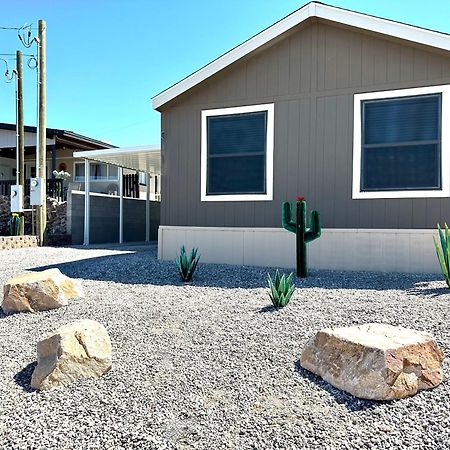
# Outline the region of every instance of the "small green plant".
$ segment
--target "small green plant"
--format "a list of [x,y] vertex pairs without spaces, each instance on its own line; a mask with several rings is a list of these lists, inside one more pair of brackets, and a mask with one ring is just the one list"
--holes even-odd
[[19,235],[20,225],[20,219],[21,221],[20,215],[16,213],[12,213],[11,217],[10,218],[10,235],[13,236],[17,236]]
[[443,275],[448,286],[450,287],[450,260],[449,262],[450,254],[450,234],[449,229],[447,223],[445,223],[445,233],[441,228],[438,223],[439,241],[433,236],[436,251]]
[[177,256],[175,261],[179,271],[181,278],[183,282],[190,282],[197,267],[201,255],[197,255],[198,251],[198,248],[193,248],[188,258],[184,244],[180,250],[180,255]]
[[277,270],[273,281],[269,273],[268,278],[268,283],[270,290],[269,294],[273,304],[276,307],[282,307],[286,306],[289,302],[295,289],[295,285],[293,282],[293,278],[294,274],[292,272],[287,278],[285,274],[280,275],[279,271]]

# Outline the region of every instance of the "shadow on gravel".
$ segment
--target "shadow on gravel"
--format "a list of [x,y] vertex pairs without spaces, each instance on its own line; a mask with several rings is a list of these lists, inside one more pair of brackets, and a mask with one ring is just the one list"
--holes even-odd
[[324,380],[303,368],[297,359],[295,363],[295,368],[299,375],[323,389],[334,397],[338,404],[343,404],[350,412],[354,412],[374,409],[381,405],[385,404],[390,402],[378,402],[369,400],[359,399],[336,388]]
[[20,386],[25,391],[29,393],[35,391],[35,389],[31,387],[31,378],[34,370],[37,364],[36,360],[35,362],[29,364],[14,376],[14,380],[16,384]]
[[420,283],[416,283],[411,289],[407,291],[408,295],[428,297],[434,298],[439,297],[446,296],[450,298],[450,290],[447,285],[440,287],[429,287],[429,282],[422,282]]
[[280,308],[272,305],[268,305],[257,310],[258,313],[270,313],[275,312],[280,310]]
[[[28,270],[39,271],[51,268],[59,268],[61,272],[70,277],[90,280],[109,281],[125,284],[138,284],[184,286],[179,277],[174,261],[161,261],[157,259],[157,248],[137,248],[131,253],[124,253],[95,257],[88,257],[90,252],[86,251],[86,258],[57,264],[31,268]],[[418,283],[425,283],[439,279],[436,275],[365,272],[344,272],[324,270],[311,270],[308,278],[303,280],[295,279],[297,288],[307,289],[311,288],[365,290],[403,290],[412,292]],[[201,259],[193,282],[188,286],[199,287],[238,288],[247,289],[267,287],[267,274],[275,272],[276,268],[224,265],[203,263]],[[280,268],[282,272],[288,273],[292,270]]]

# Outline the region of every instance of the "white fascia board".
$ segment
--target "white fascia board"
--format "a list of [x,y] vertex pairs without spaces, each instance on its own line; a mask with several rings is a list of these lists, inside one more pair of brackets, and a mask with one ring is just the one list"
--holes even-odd
[[316,16],[320,18],[382,34],[417,43],[445,50],[450,51],[450,36],[442,33],[390,20],[364,14],[339,8],[336,8],[320,4],[316,4]]
[[444,50],[450,51],[450,36],[442,33],[360,13],[313,2],[306,5],[218,58],[209,64],[152,98],[152,105],[155,110],[190,89],[253,51],[269,42],[292,28],[312,17],[323,19],[362,29],[425,45]]
[[152,107],[156,109],[223,69],[285,32],[302,22],[311,17],[310,10],[314,4],[308,4],[285,18],[236,47],[181,81],[152,98]]

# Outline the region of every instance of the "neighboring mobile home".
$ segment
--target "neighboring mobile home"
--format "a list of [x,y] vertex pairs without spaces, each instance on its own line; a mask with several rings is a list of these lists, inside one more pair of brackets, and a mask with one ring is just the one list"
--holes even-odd
[[[47,178],[52,178],[53,170],[64,171],[70,173],[69,181],[73,187],[79,189],[84,187],[84,161],[73,157],[73,152],[109,148],[116,148],[114,145],[67,130],[47,128],[46,134],[47,142],[47,168],[46,172]],[[15,182],[16,172],[16,124],[0,123],[0,181]],[[92,191],[97,192],[107,193],[112,185],[117,191],[118,179],[117,167],[102,164],[98,164],[91,169]],[[25,126],[25,178],[36,177],[36,126]]]
[[303,7],[153,98],[153,107],[162,113],[162,194],[159,257],[172,260],[180,244],[199,246],[203,261],[271,266],[295,267],[294,235],[281,228],[281,203],[304,195],[310,207],[321,212],[323,230],[322,237],[309,245],[310,266],[318,268],[406,271],[438,271],[432,239],[436,224],[450,220],[450,35],[312,2]]

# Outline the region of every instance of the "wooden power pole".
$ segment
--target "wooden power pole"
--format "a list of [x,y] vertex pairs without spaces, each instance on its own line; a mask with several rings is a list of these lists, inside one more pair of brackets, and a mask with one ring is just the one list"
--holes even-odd
[[[23,88],[23,69],[22,52],[18,50],[16,53],[16,57],[17,95],[17,138],[17,176],[18,184],[22,186],[23,192],[25,192],[24,154],[25,150],[24,145],[24,123]],[[24,235],[24,217],[22,213],[20,218],[19,231],[19,235]]]
[[47,196],[46,189],[46,22],[43,20],[38,20],[38,96],[39,100],[38,105],[38,146],[39,150],[38,155],[38,171],[37,176],[42,178],[44,192],[42,205],[37,207],[37,233],[40,245],[44,245],[46,232],[46,200]]

